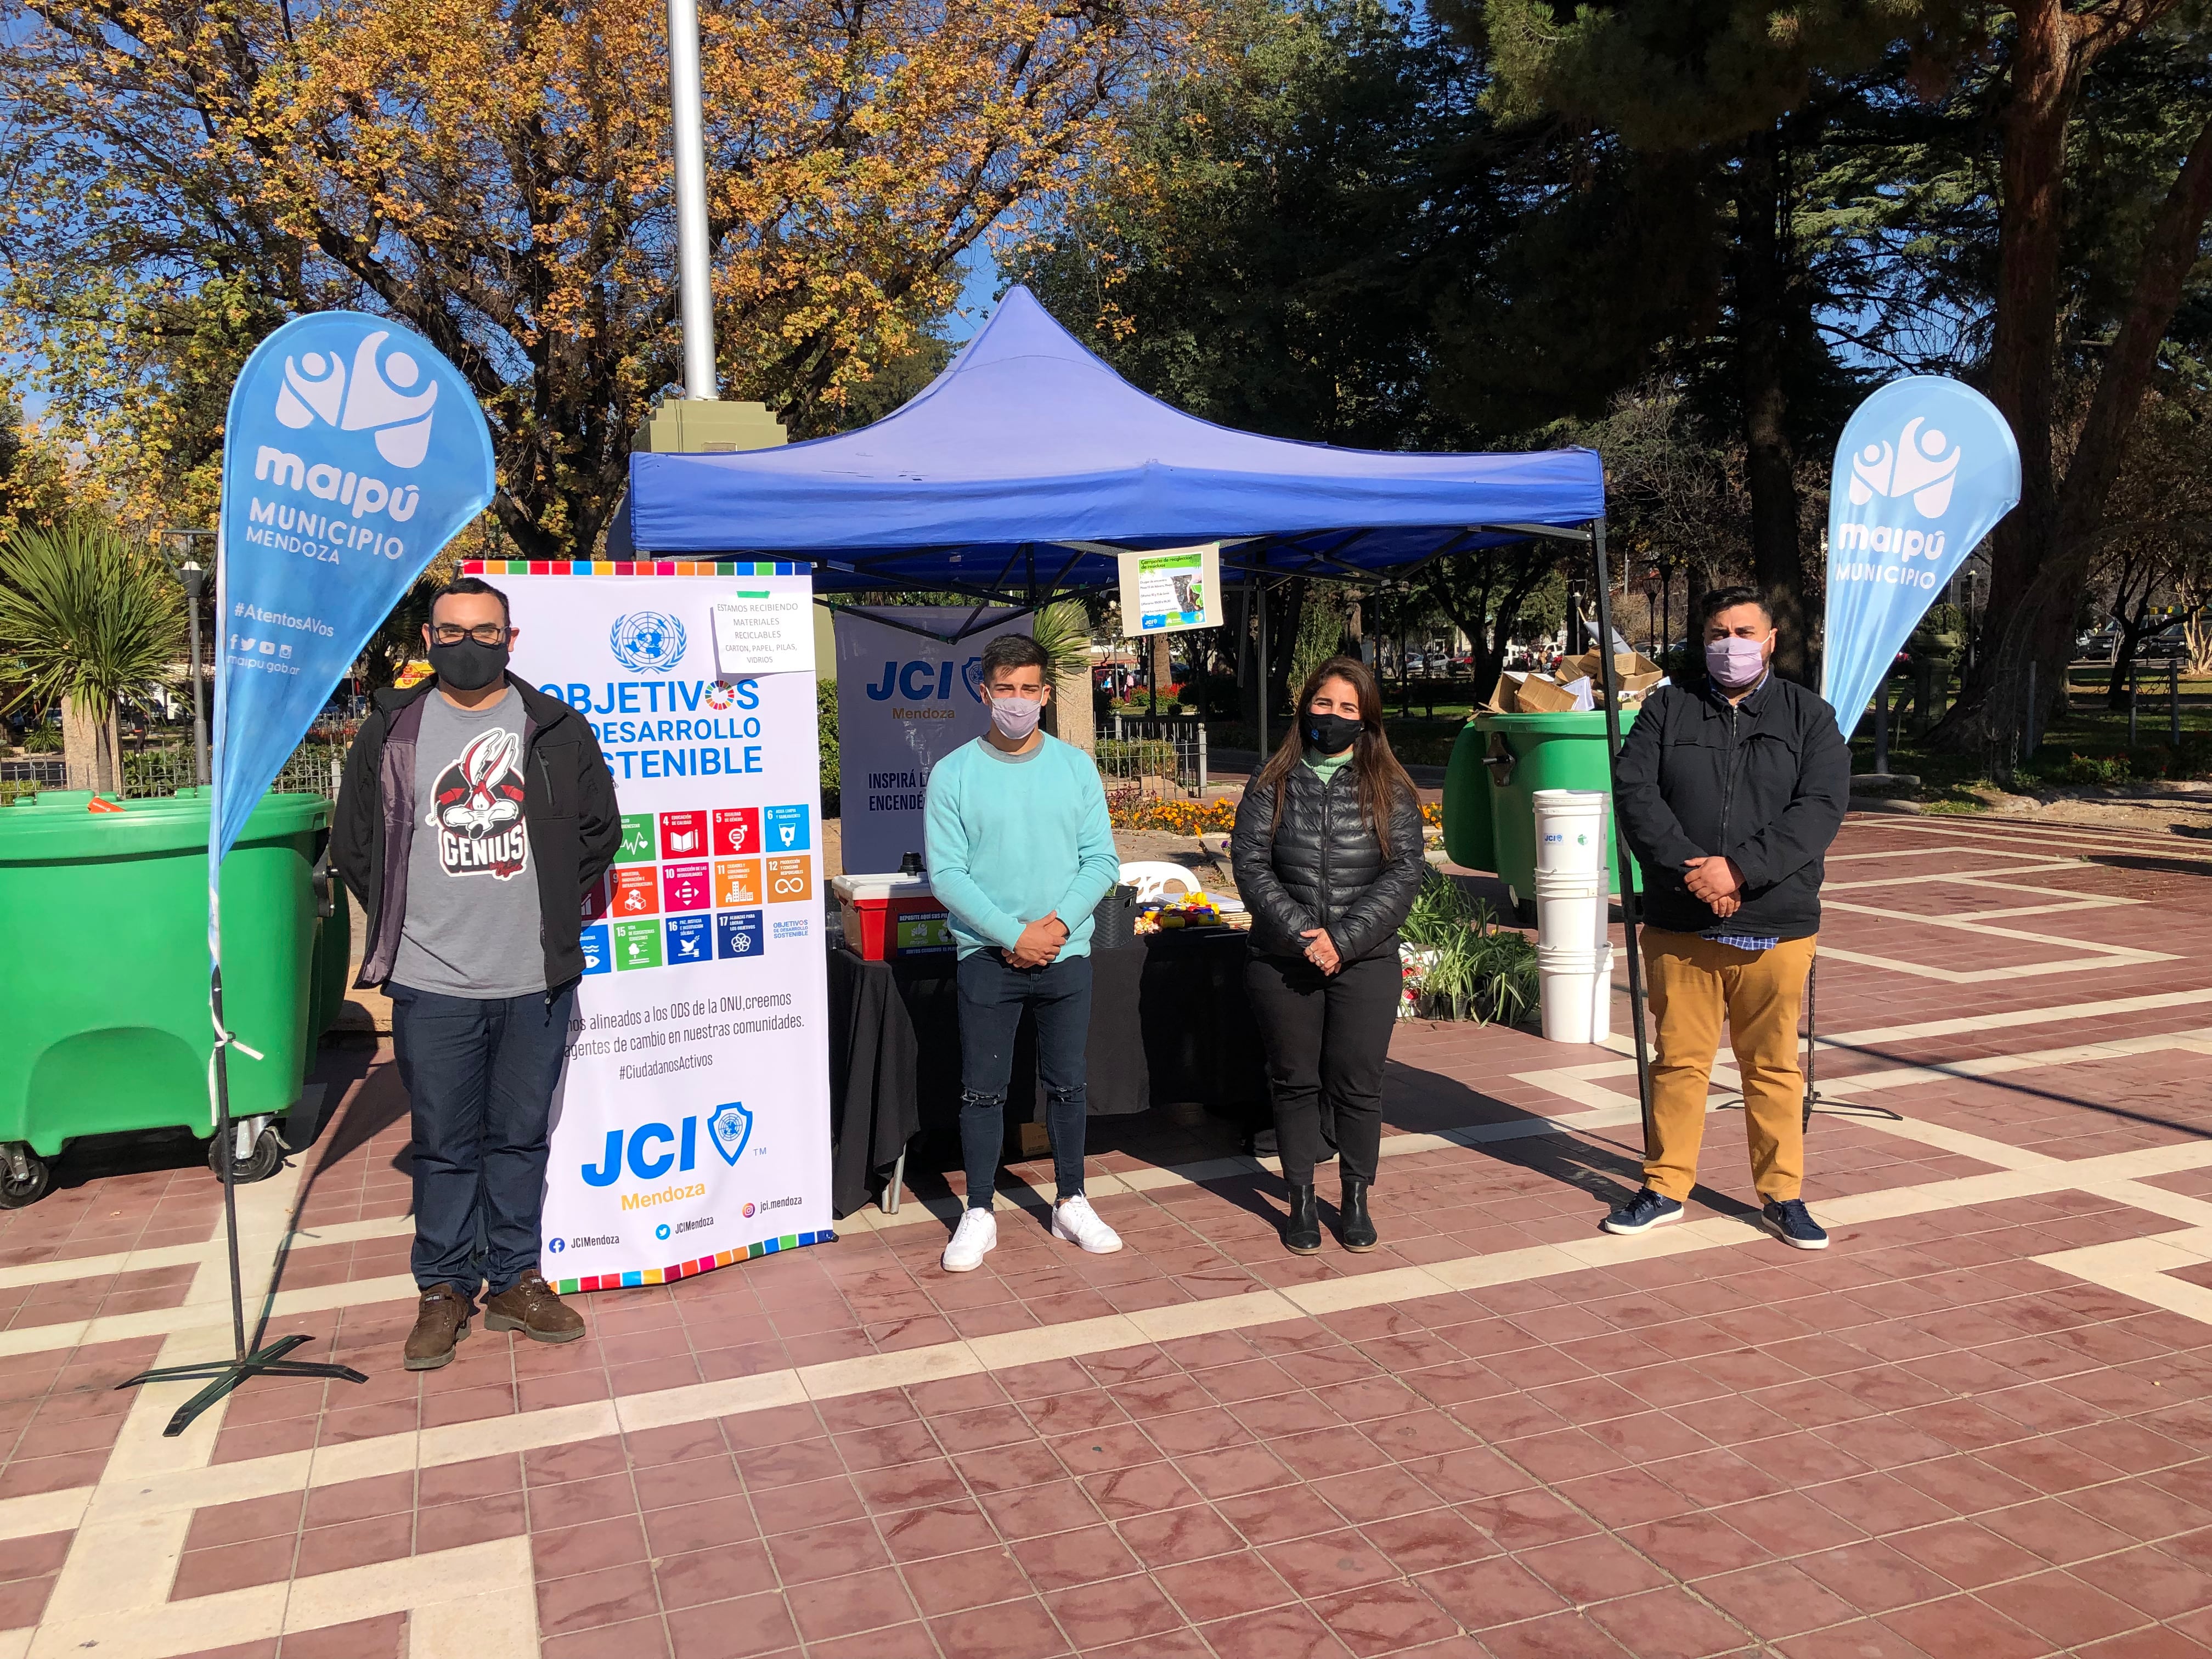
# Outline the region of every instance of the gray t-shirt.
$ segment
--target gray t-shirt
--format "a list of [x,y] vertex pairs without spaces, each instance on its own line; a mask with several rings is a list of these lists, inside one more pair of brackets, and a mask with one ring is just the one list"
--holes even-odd
[[475,711],[460,709],[435,690],[424,699],[416,752],[416,820],[410,854],[405,913],[392,980],[416,989],[477,1000],[502,999],[545,990],[539,895],[524,818],[526,718],[520,697],[510,688],[501,698]]

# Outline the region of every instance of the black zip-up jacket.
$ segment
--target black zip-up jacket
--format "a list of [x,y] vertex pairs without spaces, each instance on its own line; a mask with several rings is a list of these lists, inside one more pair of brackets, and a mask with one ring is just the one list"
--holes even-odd
[[1734,707],[1707,682],[1662,688],[1647,700],[1629,729],[1616,765],[1616,808],[1620,830],[1644,873],[1645,921],[1671,933],[1702,933],[1720,922],[1711,907],[1686,888],[1687,860],[1716,854],[1731,859],[1741,874],[1741,907],[1725,923],[1734,932],[1790,939],[1811,936],[1819,929],[1825,854],[1840,829],[1849,801],[1850,752],[1830,706],[1813,691],[1771,675]]
[[[509,675],[506,682],[520,694],[525,711],[525,821],[538,887],[546,985],[554,991],[580,977],[585,966],[580,943],[582,897],[611,866],[623,834],[614,783],[588,722],[568,705]],[[390,976],[404,916],[410,851],[420,816],[415,793],[416,750],[423,699],[435,689],[434,678],[411,690],[379,691],[347,757],[331,833],[331,861],[366,916],[360,987],[380,987]]]
[[1301,761],[1285,781],[1279,826],[1273,788],[1248,787],[1238,807],[1231,842],[1233,872],[1240,895],[1253,915],[1252,947],[1263,954],[1303,956],[1309,941],[1301,936],[1307,928],[1325,927],[1342,962],[1354,962],[1389,952],[1425,873],[1419,798],[1403,792],[1391,808],[1388,859],[1372,828],[1361,820],[1354,763],[1339,768],[1328,783]]

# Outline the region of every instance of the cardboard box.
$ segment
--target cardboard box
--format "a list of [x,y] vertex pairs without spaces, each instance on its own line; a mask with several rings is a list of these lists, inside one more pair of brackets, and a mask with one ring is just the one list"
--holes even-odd
[[[1613,669],[1622,694],[1643,694],[1667,676],[1661,665],[1632,651],[1614,655]],[[1568,680],[1585,674],[1591,679],[1601,702],[1603,663],[1600,653],[1593,650],[1561,665],[1560,677]]]
[[1525,671],[1507,671],[1502,672],[1483,711],[1496,714],[1508,714],[1518,712],[1517,692],[1519,687],[1528,677]]
[[1516,690],[1516,713],[1571,712],[1575,709],[1577,700],[1576,695],[1559,684],[1545,677],[1530,673]]

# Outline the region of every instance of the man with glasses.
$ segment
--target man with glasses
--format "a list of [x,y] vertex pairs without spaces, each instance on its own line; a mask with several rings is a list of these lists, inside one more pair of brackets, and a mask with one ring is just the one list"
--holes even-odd
[[1006,634],[990,641],[979,662],[991,722],[984,736],[950,753],[933,768],[927,787],[925,842],[933,894],[946,906],[957,951],[957,998],[961,1029],[963,1097],[960,1121],[967,1200],[941,1263],[946,1272],[973,1271],[997,1243],[994,1198],[1016,1030],[1024,1006],[1035,1014],[1038,1077],[1045,1094],[1057,1189],[1051,1234],[1093,1254],[1119,1250],[1122,1242],[1084,1197],[1092,911],[1120,875],[1102,783],[1088,756],[1038,729],[1049,695],[1048,657],[1032,637]]
[[571,708],[506,672],[514,637],[505,595],[479,579],[463,576],[439,591],[422,634],[435,678],[410,690],[380,690],[348,757],[332,830],[331,860],[365,915],[360,986],[384,988],[392,1000],[395,1056],[411,1103],[415,1238],[410,1265],[422,1295],[404,1356],[407,1370],[431,1370],[449,1363],[486,1288],[485,1325],[554,1343],[582,1336],[583,1319],[556,1297],[538,1271],[540,1207],[548,1154],[550,1111],[584,958],[579,940],[585,902],[612,861],[621,835],[613,782],[588,723]]

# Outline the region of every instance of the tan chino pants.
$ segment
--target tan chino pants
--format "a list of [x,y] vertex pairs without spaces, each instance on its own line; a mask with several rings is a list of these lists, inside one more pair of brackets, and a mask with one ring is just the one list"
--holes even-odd
[[1803,1173],[1803,1076],[1799,1059],[1797,1024],[1805,985],[1815,951],[1815,938],[1789,940],[1757,955],[1688,934],[1646,928],[1641,935],[1649,1004],[1655,1023],[1656,1056],[1651,1070],[1655,1146],[1648,1150],[1644,1175],[1650,1188],[1676,1201],[1686,1200],[1696,1182],[1699,1152],[1707,1114],[1710,1079],[1724,1018],[1741,1079],[1750,1159],[1756,1190],[1766,1200],[1801,1198]]

